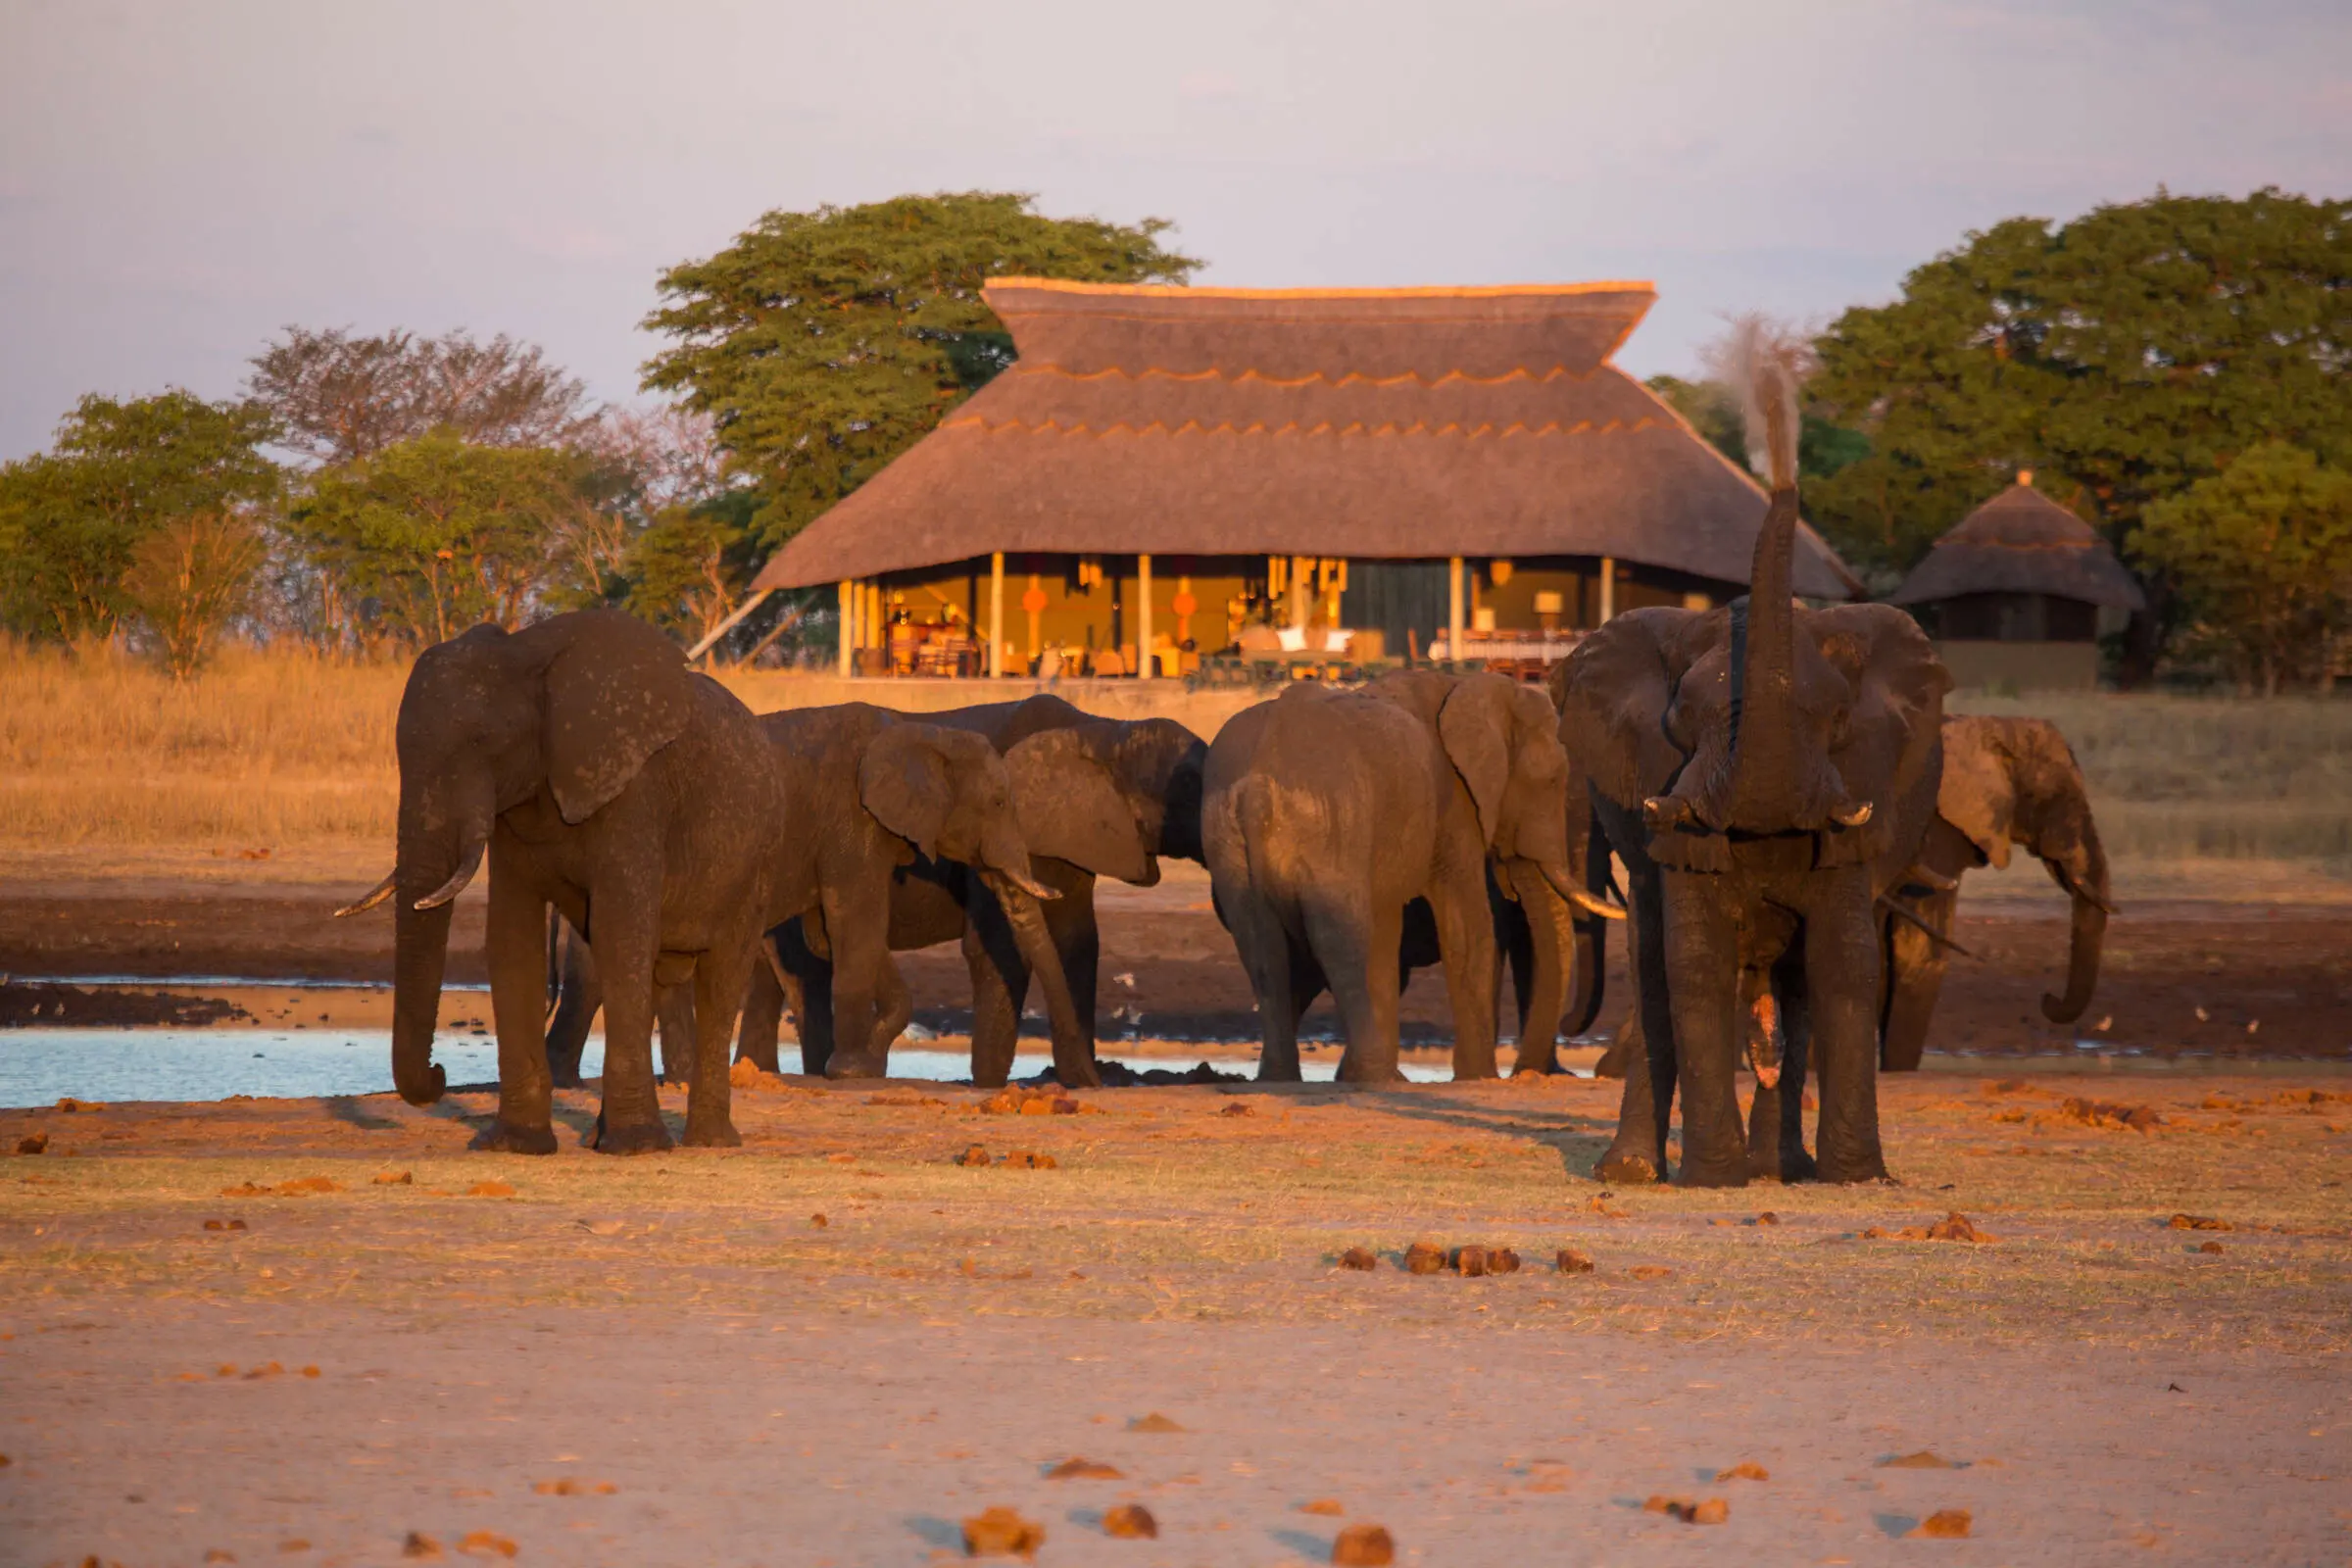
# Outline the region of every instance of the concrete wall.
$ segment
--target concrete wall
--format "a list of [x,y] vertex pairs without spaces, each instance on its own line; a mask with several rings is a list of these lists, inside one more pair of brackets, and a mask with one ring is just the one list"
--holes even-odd
[[1941,639],[1933,644],[1960,689],[2055,690],[2094,690],[2097,685],[2100,659],[2097,644],[2082,642],[1997,641]]
[[727,671],[717,677],[758,712],[857,702],[916,713],[1022,699],[1046,690],[1090,713],[1124,719],[1157,716],[1175,719],[1204,739],[1211,739],[1229,718],[1262,699],[1250,691],[1187,692],[1180,682],[1169,680],[1061,680],[1049,685],[1028,679],[976,680],[842,678],[838,675],[767,670]]

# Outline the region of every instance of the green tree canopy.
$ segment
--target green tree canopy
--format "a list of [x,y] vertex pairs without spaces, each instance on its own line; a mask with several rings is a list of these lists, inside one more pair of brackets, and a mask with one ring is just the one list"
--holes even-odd
[[251,404],[210,403],[175,388],[156,397],[123,401],[89,395],[63,421],[53,451],[0,466],[0,618],[20,634],[65,640],[113,633],[127,608],[122,584],[143,542],[177,519],[247,513],[277,498],[284,474],[261,450],[274,432],[268,412]]
[[2221,655],[2243,683],[2274,696],[2283,682],[2323,679],[2331,672],[2352,628],[2352,473],[2324,466],[2309,452],[2274,441],[2253,447],[2220,473],[2145,510],[2134,541],[2139,558],[2166,574],[2179,592],[2191,646]]
[[1808,491],[1807,512],[1850,560],[1901,571],[1916,563],[1938,536],[2028,466],[2041,471],[2040,485],[2095,520],[2126,555],[2148,508],[2221,471],[2233,458],[2270,439],[2287,440],[2336,464],[2352,456],[2352,204],[2264,190],[2243,199],[2169,196],[2097,209],[2061,226],[2031,217],[2002,221],[1909,274],[1896,303],[1848,311],[1816,343],[1822,368],[1808,390],[1829,417],[1866,433],[1871,451]]
[[805,213],[770,212],[718,256],[669,269],[658,284],[666,304],[643,323],[679,341],[646,365],[645,387],[681,396],[688,407],[712,416],[730,467],[758,486],[754,532],[762,550],[778,545],[938,424],[950,409],[1011,361],[1010,341],[979,292],[991,276],[1028,275],[1100,282],[1184,281],[1200,264],[1159,244],[1168,222],[1152,219],[1132,226],[1040,216],[1027,195],[972,192],[922,196]]
[[442,641],[485,619],[514,628],[574,585],[575,536],[597,521],[584,495],[583,459],[547,448],[477,446],[440,432],[389,446],[368,458],[321,471],[288,514],[287,529],[343,601],[374,627],[412,645]]

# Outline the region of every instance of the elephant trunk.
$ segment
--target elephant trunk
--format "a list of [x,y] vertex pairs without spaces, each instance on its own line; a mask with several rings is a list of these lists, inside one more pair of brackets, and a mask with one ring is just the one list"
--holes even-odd
[[2053,1023],[2070,1024],[2079,1019],[2087,1008],[2097,982],[2108,911],[2088,890],[2075,892],[2072,913],[2070,958],[2064,997],[2044,995],[2041,1004],[2045,1017]]
[[[1561,1027],[1570,1036],[1584,1035],[1592,1027],[1605,1002],[1606,923],[1602,918],[1581,910],[1571,919],[1574,961],[1573,990]],[[1591,816],[1583,866],[1585,888],[1593,899],[1605,899],[1608,890],[1611,850],[1596,816]]]
[[1512,861],[1507,872],[1528,925],[1532,944],[1532,971],[1521,1004],[1519,1047],[1514,1074],[1557,1072],[1556,1047],[1572,956],[1570,938],[1570,906],[1540,868],[1525,861]]
[[1038,901],[1013,874],[991,867],[982,873],[1004,908],[1022,958],[1044,990],[1054,1046],[1055,1078],[1066,1088],[1099,1087],[1101,1082],[1089,1042],[1089,1032],[1082,1026],[1060,958],[1048,929]]
[[404,782],[399,853],[396,864],[394,1000],[392,1065],[397,1092],[412,1105],[437,1102],[446,1089],[446,1070],[431,1061],[455,899],[482,862],[490,830],[488,780],[472,793],[484,803],[479,808],[437,810],[437,801],[417,799]]

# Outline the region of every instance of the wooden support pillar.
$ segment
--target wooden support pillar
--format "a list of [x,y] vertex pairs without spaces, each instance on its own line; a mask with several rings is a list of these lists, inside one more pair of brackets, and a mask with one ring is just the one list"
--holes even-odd
[[1153,620],[1152,559],[1149,554],[1138,554],[1138,662],[1137,676],[1146,680],[1153,678],[1155,662],[1152,650]]
[[1028,575],[1028,585],[1023,597],[1022,604],[1027,625],[1026,658],[1033,663],[1041,657],[1041,617],[1049,600],[1042,586],[1040,574],[1033,572]]
[[1004,552],[992,552],[988,629],[989,646],[985,667],[990,678],[1001,678],[1003,672],[1004,563]]
[[868,579],[865,586],[865,605],[863,618],[864,646],[870,650],[888,648],[888,639],[884,593],[878,580]]
[[856,585],[853,580],[845,579],[838,584],[839,603],[838,637],[838,673],[846,678],[853,672],[856,630]]
[[1457,662],[1463,659],[1464,608],[1463,591],[1464,559],[1456,556],[1448,561],[1448,660]]
[[1605,623],[1614,616],[1614,585],[1615,565],[1614,559],[1603,557],[1600,562],[1599,576],[1599,599],[1598,623]]

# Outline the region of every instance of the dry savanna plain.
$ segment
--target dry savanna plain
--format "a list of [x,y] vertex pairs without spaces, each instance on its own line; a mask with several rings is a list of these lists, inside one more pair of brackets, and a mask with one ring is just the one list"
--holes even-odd
[[[1053,1564],[1403,1563],[2332,1563],[2352,1551],[2352,710],[2321,702],[1975,698],[1962,707],[2046,712],[2075,739],[2116,864],[2119,903],[2100,996],[2078,1030],[2051,1031],[2033,1004],[2063,963],[2065,906],[2032,865],[1971,877],[1929,1070],[1881,1082],[1892,1185],[1701,1192],[1596,1185],[1616,1086],[1574,1077],[1344,1090],[1239,1083],[997,1095],[942,1083],[834,1084],[744,1074],[733,1101],[743,1148],[612,1161],[582,1151],[594,1090],[559,1094],[560,1154],[535,1160],[465,1151],[493,1097],[470,1086],[424,1109],[384,1095],[180,1102],[142,1096],[0,1110],[0,1564],[936,1563],[996,1546]],[[324,914],[382,871],[396,792],[388,736],[402,671],[244,654],[182,689],[126,661],[0,653],[0,1053],[135,1026],[380,1028],[384,993],[267,982],[383,981],[389,930]],[[1169,1065],[1247,1054],[1250,1001],[1196,873],[1104,895],[1104,1054]],[[906,962],[936,1050],[961,1047],[960,961],[930,952]],[[1442,1061],[1444,992],[1425,976],[1407,998],[1408,1038]],[[833,682],[737,677],[755,708],[840,698]],[[452,983],[480,978],[478,890],[462,905]],[[1163,710],[1210,732],[1238,700],[1168,695]],[[478,992],[444,1004],[447,1035],[471,1039]],[[1134,711],[1134,691],[1072,696]]]

